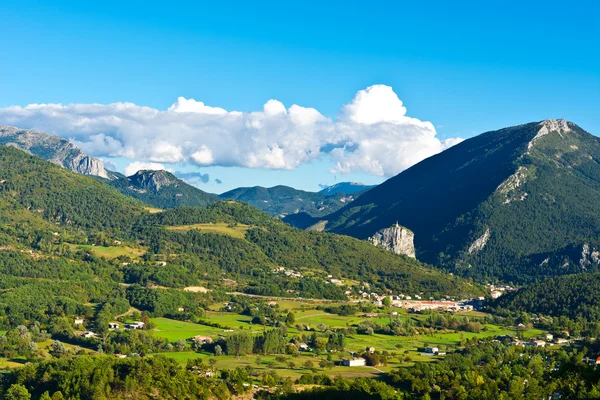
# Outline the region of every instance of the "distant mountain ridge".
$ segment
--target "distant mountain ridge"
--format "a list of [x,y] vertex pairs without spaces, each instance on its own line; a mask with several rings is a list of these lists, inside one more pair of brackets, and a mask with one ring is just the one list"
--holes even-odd
[[517,282],[528,282],[543,276],[598,269],[600,262],[600,140],[574,124],[563,120],[545,120],[485,133],[467,140],[419,163],[367,192],[338,211],[322,218],[325,230],[365,239],[396,222],[414,232],[417,259],[483,280],[499,279]]
[[43,132],[34,130],[29,130],[8,126],[0,126],[0,144],[8,146],[13,146],[54,163],[75,172],[85,175],[97,176],[102,178],[111,180],[116,178],[115,173],[106,170],[102,160],[86,155],[83,151],[67,140],[61,137]]
[[352,194],[365,191],[373,188],[377,185],[365,185],[361,183],[353,182],[342,182],[323,188],[319,193],[330,195],[340,193],[348,194]]
[[124,194],[137,199],[156,208],[173,208],[181,206],[197,206],[204,207],[222,200],[216,195],[205,192],[193,186],[186,183],[169,172],[164,170],[140,170],[133,175],[128,177],[124,177],[108,182],[112,186]]
[[258,186],[252,187],[242,187],[231,190],[220,195],[221,199],[227,199],[245,202],[253,206],[274,216],[283,217],[296,214],[305,214],[316,217],[325,215],[337,210],[355,199],[357,195],[350,195],[340,192],[330,195],[319,192],[309,192],[292,188],[287,186],[280,185],[268,188]]

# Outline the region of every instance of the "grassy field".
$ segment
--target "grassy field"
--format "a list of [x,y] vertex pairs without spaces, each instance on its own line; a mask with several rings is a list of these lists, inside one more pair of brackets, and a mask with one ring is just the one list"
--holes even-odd
[[[184,353],[162,353],[184,364],[190,358],[200,357],[207,361],[210,357],[217,360],[216,368],[231,368],[249,365],[258,370],[266,370],[269,362],[275,363],[274,368],[279,375],[296,378],[310,371],[302,365],[310,359],[316,368],[333,376],[339,374],[346,376],[370,376],[402,366],[409,366],[417,362],[433,362],[441,357],[424,355],[421,351],[424,347],[431,346],[438,347],[441,351],[459,346],[461,340],[475,338],[494,337],[499,335],[514,334],[514,331],[496,325],[486,324],[480,333],[450,331],[428,335],[404,336],[394,336],[379,334],[368,335],[356,334],[346,338],[346,352],[332,353],[332,360],[337,361],[343,357],[349,357],[350,351],[362,352],[369,347],[396,354],[386,366],[374,368],[370,367],[347,367],[337,366],[331,369],[322,370],[317,366],[326,355],[317,356],[312,353],[301,353],[298,357],[286,356],[286,362],[277,362],[274,356],[260,356],[261,363],[257,365],[255,355],[240,358],[224,355],[219,357],[206,353],[182,352]],[[221,325],[221,328],[160,318],[152,319],[157,325],[156,335],[164,337],[173,342],[182,339],[188,339],[196,335],[210,336],[214,338],[229,334],[223,329],[246,330],[257,333],[270,328],[251,324],[251,317],[227,312],[208,311],[203,320]],[[354,325],[366,320],[379,323],[390,322],[383,311],[380,318],[366,318],[360,315],[344,317],[314,309],[314,304],[290,301],[278,301],[281,310],[293,310],[296,317],[296,324],[308,325],[314,329],[321,323],[331,328]],[[402,311],[399,318],[423,319],[427,316],[419,314],[407,314]],[[295,327],[288,327],[288,335],[293,337],[302,334],[311,334],[306,331],[301,332]],[[541,335],[544,331],[533,329],[525,332],[524,336],[528,338]],[[295,365],[292,369],[287,364],[292,361]],[[409,361],[399,360],[407,356],[411,359]]]
[[150,207],[145,207],[143,208],[151,214],[154,214],[163,212],[163,210],[158,208]]
[[194,224],[190,225],[170,226],[166,228],[169,230],[179,232],[186,232],[193,229],[199,230],[203,232],[221,234],[231,236],[231,237],[244,239],[246,231],[251,227],[249,225],[239,224],[232,226],[226,223],[205,223],[203,224]]
[[107,247],[103,246],[79,245],[69,244],[73,250],[90,250],[95,256],[99,257],[103,257],[109,259],[115,258],[121,256],[127,256],[131,258],[135,258],[139,257],[145,253],[143,249],[128,247],[130,246],[113,246]]

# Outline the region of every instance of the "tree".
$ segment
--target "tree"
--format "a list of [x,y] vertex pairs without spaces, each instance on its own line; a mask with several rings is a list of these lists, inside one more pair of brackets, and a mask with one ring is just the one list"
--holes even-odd
[[22,385],[18,384],[14,384],[10,386],[5,395],[5,399],[8,400],[27,400],[31,399],[31,396],[27,389]]
[[181,339],[176,342],[176,346],[179,352],[183,352],[185,349],[187,344],[186,344],[185,340]]
[[290,311],[287,315],[286,318],[286,325],[291,326],[293,326],[295,323],[296,319],[294,313]]
[[222,347],[220,345],[216,345],[214,349],[215,355],[217,356],[221,356],[223,354]]
[[382,304],[386,307],[389,307],[391,304],[391,298],[390,300],[389,296],[387,296],[382,300]]

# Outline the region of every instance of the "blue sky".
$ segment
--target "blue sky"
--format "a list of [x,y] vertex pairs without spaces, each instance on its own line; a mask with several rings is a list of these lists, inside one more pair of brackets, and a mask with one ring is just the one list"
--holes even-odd
[[[600,7],[596,2],[576,1],[570,3],[554,1],[500,2],[364,2],[220,2],[126,2],[36,1],[20,0],[0,3],[2,61],[0,65],[0,107],[38,103],[82,104],[128,102],[165,111],[181,96],[215,107],[246,112],[261,110],[269,99],[279,99],[287,108],[293,104],[316,109],[324,116],[336,121],[344,104],[351,102],[359,91],[376,84],[391,86],[406,108],[407,116],[432,123],[440,141],[450,138],[467,138],[485,131],[548,118],[567,118],[594,134],[600,134]],[[205,166],[190,162],[161,163],[174,170],[207,172],[213,179],[199,187],[216,193],[238,186],[286,184],[309,190],[317,190],[319,184],[345,180],[378,183],[397,170],[383,167],[383,176],[365,168],[357,160],[344,176],[340,171],[330,172],[334,163],[328,156],[303,161],[290,170],[253,168],[214,156],[214,163],[233,166]],[[31,118],[21,124],[47,130],[54,125]],[[109,157],[122,168],[133,160],[121,155]]]

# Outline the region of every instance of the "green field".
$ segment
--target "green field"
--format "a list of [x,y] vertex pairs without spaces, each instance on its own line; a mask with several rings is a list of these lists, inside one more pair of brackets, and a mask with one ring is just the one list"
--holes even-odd
[[78,245],[70,244],[71,248],[76,251],[79,250],[90,250],[95,256],[99,257],[103,257],[109,259],[115,258],[121,256],[126,256],[132,258],[137,258],[144,254],[145,251],[142,249],[134,248],[127,246],[112,246],[108,247],[102,246],[82,245]]
[[194,229],[199,230],[203,232],[221,234],[230,236],[235,238],[244,239],[246,231],[251,227],[249,225],[239,224],[232,226],[226,223],[204,223],[202,224],[183,225],[177,226],[170,226],[166,228],[169,230],[179,232],[186,232]]
[[[430,335],[396,336],[377,334],[370,335],[356,334],[346,338],[346,352],[332,353],[332,360],[337,361],[343,357],[348,357],[351,351],[362,352],[369,347],[395,354],[387,366],[377,367],[344,367],[340,366],[320,371],[332,375],[341,374],[345,376],[371,376],[402,366],[409,366],[417,362],[430,362],[441,358],[437,356],[426,356],[418,350],[428,346],[438,347],[443,352],[449,347],[457,348],[462,340],[474,338],[494,337],[499,335],[514,334],[513,330],[490,324],[485,324],[480,333],[447,331]],[[196,335],[210,336],[216,338],[229,333],[223,332],[224,328],[236,330],[242,329],[257,333],[270,328],[252,324],[250,316],[224,312],[209,311],[203,319],[208,322],[220,324],[223,328],[212,327],[193,323],[160,318],[151,319],[157,324],[155,334],[172,342],[182,339],[188,339]],[[255,364],[256,355],[238,358],[224,355],[219,357],[206,353],[182,352],[162,353],[184,364],[190,358],[200,357],[207,361],[210,357],[217,360],[216,368],[231,368],[250,365],[258,370],[266,369],[269,361],[277,363],[274,368],[279,375],[296,378],[310,371],[302,366],[305,361],[311,360],[317,369],[320,360],[325,359],[326,355],[317,356],[312,353],[303,353],[294,357],[288,355],[285,362],[277,362],[274,356],[260,356],[262,361],[260,365]],[[320,323],[331,328],[352,326],[366,320],[378,323],[389,323],[389,317],[367,318],[360,315],[352,316],[341,316],[314,309],[306,309],[314,304],[286,301],[278,301],[281,310],[293,310],[296,317],[296,324],[308,325],[314,330]],[[424,314],[406,314],[403,310],[399,310],[401,319],[410,318],[414,320],[426,318]],[[299,332],[297,327],[288,327],[288,336],[293,337],[302,334],[310,334],[310,331]],[[526,338],[541,335],[545,331],[533,329],[523,333]],[[292,369],[286,364],[291,361],[296,364]],[[410,361],[399,360],[408,356]]]

